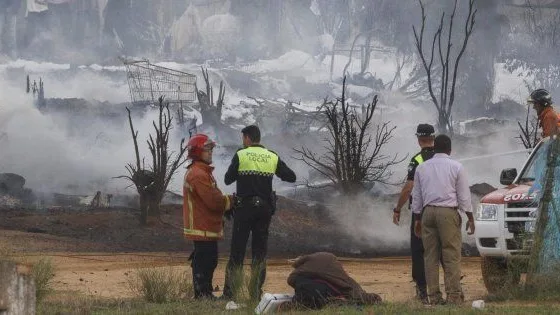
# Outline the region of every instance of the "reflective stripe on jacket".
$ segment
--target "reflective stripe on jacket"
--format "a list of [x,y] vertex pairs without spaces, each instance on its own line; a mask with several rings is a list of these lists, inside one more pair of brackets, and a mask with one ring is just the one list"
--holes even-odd
[[203,162],[195,161],[188,168],[184,178],[183,193],[183,210],[184,232],[185,237],[192,240],[215,240],[223,238],[223,223],[222,218],[225,211],[230,208],[231,201],[229,197],[223,194],[217,187],[216,182],[212,175],[213,167]]

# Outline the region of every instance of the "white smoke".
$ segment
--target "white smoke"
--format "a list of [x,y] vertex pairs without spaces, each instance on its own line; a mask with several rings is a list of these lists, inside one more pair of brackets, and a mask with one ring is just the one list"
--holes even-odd
[[[93,115],[81,115],[69,113],[51,112],[43,113],[36,108],[32,94],[26,94],[23,83],[9,81],[4,78],[0,80],[0,135],[0,149],[1,172],[12,172],[24,176],[27,181],[26,186],[35,190],[71,193],[91,193],[97,190],[115,190],[121,192],[130,184],[125,181],[114,177],[127,174],[124,167],[129,162],[134,162],[133,142],[127,121],[124,107],[111,109],[115,112],[122,111],[122,122],[116,124],[97,118]],[[87,84],[81,85],[74,83],[75,90],[66,90],[67,83],[50,78],[45,82],[47,93],[77,97],[92,96],[92,91],[98,91],[95,95],[101,98],[119,92],[99,76],[88,74],[83,78],[90,78]],[[157,116],[157,110],[150,110],[143,118],[133,117],[134,127],[139,133],[138,139],[141,155],[149,157],[146,142],[149,133],[153,132],[152,122]],[[177,151],[179,147],[179,137],[174,137],[172,132],[171,150]],[[99,106],[115,106],[108,104],[99,104]],[[146,159],[147,163],[152,159]]]

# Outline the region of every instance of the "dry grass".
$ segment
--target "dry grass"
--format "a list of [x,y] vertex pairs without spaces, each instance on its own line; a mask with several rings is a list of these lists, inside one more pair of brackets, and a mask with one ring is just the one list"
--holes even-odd
[[[486,298],[490,301],[540,301],[558,301],[560,298],[560,266],[552,266],[546,273],[530,275],[526,274],[525,280],[523,276],[520,284],[516,285],[510,285],[506,286],[496,294],[491,294]],[[513,272],[523,272],[525,269],[515,270]]]
[[36,297],[38,303],[47,295],[52,291],[51,282],[54,277],[54,267],[50,259],[42,258],[32,266],[31,271],[33,277],[35,281],[36,289]]
[[1,243],[0,244],[0,259],[4,261],[14,261],[13,256],[13,251],[7,244]]
[[189,275],[185,272],[179,272],[169,268],[146,268],[144,269],[138,269],[134,276],[130,278],[128,284],[130,289],[136,294],[140,296],[147,302],[160,303],[175,302],[193,295],[193,287]]

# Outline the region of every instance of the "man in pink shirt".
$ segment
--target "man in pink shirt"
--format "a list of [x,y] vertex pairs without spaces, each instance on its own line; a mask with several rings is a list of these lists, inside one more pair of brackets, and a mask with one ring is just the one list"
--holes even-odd
[[412,196],[412,209],[415,219],[415,234],[422,239],[425,250],[424,254],[425,270],[429,300],[431,304],[445,304],[439,286],[439,260],[442,256],[447,302],[454,304],[460,304],[464,301],[460,283],[461,273],[460,269],[462,240],[461,235],[461,216],[459,211],[464,212],[468,218],[466,226],[469,235],[473,234],[475,229],[474,220],[472,213],[471,197],[468,182],[464,168],[460,163],[450,158],[451,148],[451,139],[445,135],[440,135],[435,138],[434,145],[434,157],[418,166],[415,175]]

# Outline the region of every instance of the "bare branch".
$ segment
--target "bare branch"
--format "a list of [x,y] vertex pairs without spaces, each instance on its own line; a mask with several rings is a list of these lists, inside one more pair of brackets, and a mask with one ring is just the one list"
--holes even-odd
[[[470,37],[473,31],[477,10],[473,9],[475,0],[469,0],[468,13],[465,24],[464,29],[464,38],[461,49],[455,61],[453,73],[453,77],[451,87],[450,97],[449,101],[447,114],[450,115],[452,106],[454,102],[455,94],[455,89],[458,71],[459,64],[462,57],[465,51]],[[451,129],[452,131],[452,126],[449,126]],[[447,123],[450,124],[450,122]]]
[[413,32],[414,34],[416,47],[427,75],[428,85],[429,92],[432,100],[438,112],[441,111],[440,106],[433,90],[432,77],[432,67],[434,56],[434,52],[435,44],[439,34],[441,33],[441,29],[439,29],[434,36],[432,43],[431,50],[431,55],[429,63],[427,61],[424,53],[423,44],[426,17],[424,3],[420,0],[418,1],[421,7],[422,21],[420,33],[419,36],[416,30],[415,26],[413,26]]
[[293,150],[300,155],[296,159],[302,161],[312,168],[345,193],[355,193],[363,189],[365,184],[380,182],[388,182],[391,173],[387,168],[401,162],[396,156],[391,159],[381,153],[382,148],[388,143],[395,128],[389,126],[388,122],[378,125],[375,140],[369,134],[378,100],[376,95],[362,110],[362,116],[358,115],[356,111],[346,100],[346,78],[344,78],[341,97],[333,101],[325,100],[321,106],[328,121],[328,136],[325,140],[324,152],[320,155],[304,147]]
[[[442,35],[444,31],[444,22],[445,12],[442,13],[438,28],[434,35],[430,52],[430,61],[428,62],[426,57],[426,53],[423,46],[426,16],[425,9],[423,2],[419,0],[422,19],[420,33],[417,32],[416,27],[413,26],[413,32],[415,40],[416,48],[427,76],[429,94],[432,101],[438,112],[438,126],[443,129],[448,131],[453,135],[453,128],[451,120],[451,115],[455,97],[455,92],[458,74],[458,68],[465,51],[475,25],[475,18],[477,10],[473,8],[475,0],[468,0],[468,12],[464,27],[464,36],[458,53],[454,60],[451,60],[451,53],[453,45],[453,33],[454,23],[457,7],[457,0],[454,1],[453,11],[449,18],[447,33],[447,43],[442,43]],[[441,79],[438,86],[439,94],[439,100],[435,97],[434,90],[435,83],[432,79],[433,70],[432,65],[436,40],[438,44],[437,50],[439,55],[441,70]],[[450,68],[452,70],[450,76]]]
[[138,132],[134,130],[133,124],[131,116],[131,112],[129,108],[127,106],[126,109],[128,113],[129,124],[131,131],[134,145],[136,161],[137,163],[137,169],[140,169],[140,159],[138,146],[137,139]]
[[530,107],[527,107],[526,118],[523,126],[519,121],[517,122],[521,133],[516,138],[520,140],[523,145],[526,149],[531,149],[535,147],[539,142],[538,131],[538,122],[536,119],[530,120]]

